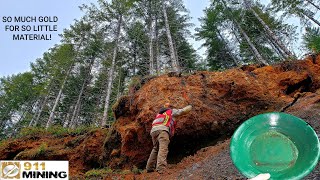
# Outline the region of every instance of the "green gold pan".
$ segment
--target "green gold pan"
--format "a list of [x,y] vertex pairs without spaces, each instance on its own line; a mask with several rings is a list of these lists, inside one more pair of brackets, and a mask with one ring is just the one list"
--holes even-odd
[[270,173],[271,177],[270,179],[301,179],[310,173],[318,163],[320,152],[320,143],[317,135],[310,125],[301,119],[292,115],[273,112],[275,113],[268,113],[255,116],[244,122],[235,132],[232,137],[230,148],[230,153],[233,163],[242,174],[249,178],[251,178],[261,173]]

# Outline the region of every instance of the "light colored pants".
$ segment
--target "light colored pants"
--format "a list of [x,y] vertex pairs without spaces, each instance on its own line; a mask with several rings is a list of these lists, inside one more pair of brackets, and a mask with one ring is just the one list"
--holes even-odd
[[168,146],[170,142],[169,135],[168,131],[160,130],[152,133],[151,133],[153,145],[153,148],[148,160],[146,168],[147,171],[151,171],[155,169],[155,167],[157,171],[161,171],[167,166],[167,162]]

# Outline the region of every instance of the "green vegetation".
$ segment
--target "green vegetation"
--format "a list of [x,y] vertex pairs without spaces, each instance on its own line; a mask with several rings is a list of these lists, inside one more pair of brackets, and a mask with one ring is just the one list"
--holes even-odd
[[129,92],[130,93],[134,92],[140,89],[142,85],[141,82],[141,77],[139,76],[134,76],[136,77],[132,77],[130,81],[128,86]]
[[120,175],[135,174],[141,174],[142,172],[142,170],[137,168],[135,165],[132,170],[124,170],[116,169],[118,170],[113,170],[107,167],[102,169],[93,169],[89,171],[86,172],[85,175],[86,178],[89,179],[103,178],[107,176],[109,175],[107,174],[116,174]]
[[312,28],[308,27],[307,29],[306,27],[306,34],[304,36],[305,43],[304,43],[306,48],[315,53],[320,53],[320,28]]
[[0,147],[4,145],[5,140],[0,140]]
[[122,170],[122,172],[121,170],[119,174],[124,175],[131,174],[133,172],[130,170]]
[[85,177],[90,179],[91,178],[96,178],[100,177],[102,178],[109,174],[113,173],[113,170],[109,168],[105,168],[103,169],[93,169],[89,171],[88,171],[85,173]]
[[46,129],[39,127],[32,127],[22,128],[18,136],[16,137],[24,137],[31,136],[29,137],[44,136],[46,135],[51,136],[58,137],[62,137],[70,135],[75,136],[81,135],[87,133],[96,129],[95,127],[91,127],[81,126],[75,129],[65,128],[58,126],[52,126],[46,130]]
[[133,166],[132,171],[131,169],[132,173],[136,174],[140,174],[144,171],[141,169],[139,169],[135,166]]
[[36,154],[35,155],[36,157],[40,157],[46,154],[46,153],[48,146],[46,143],[42,143],[39,147]]
[[19,134],[18,137],[24,137],[29,136],[33,137],[38,136],[43,136],[49,134],[44,128],[38,127],[25,127],[27,128],[23,128],[21,129]]

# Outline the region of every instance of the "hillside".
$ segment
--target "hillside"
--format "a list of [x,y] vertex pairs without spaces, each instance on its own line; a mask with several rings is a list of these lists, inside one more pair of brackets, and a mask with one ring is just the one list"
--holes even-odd
[[[106,153],[111,166],[127,167],[133,165],[143,166],[151,150],[151,141],[149,136],[150,126],[156,112],[166,101],[170,101],[175,108],[183,107],[191,103],[194,107],[192,112],[180,118],[177,127],[177,131],[170,144],[171,152],[168,157],[179,157],[182,153],[191,154],[224,136],[231,135],[234,130],[245,120],[255,115],[262,113],[276,111],[289,111],[291,106],[303,99],[308,99],[316,94],[320,86],[320,76],[319,55],[317,59],[310,59],[303,61],[286,62],[273,66],[266,66],[262,67],[252,66],[247,66],[222,72],[198,72],[193,75],[179,77],[164,75],[150,80],[141,87],[138,91],[131,95],[122,98],[114,109],[117,120],[105,145]],[[141,149],[146,149],[146,151],[141,151]]]
[[[0,147],[0,159],[33,159],[70,160],[70,172],[72,177],[83,177],[86,172],[92,169],[107,167],[109,171],[100,171],[107,177],[126,177],[130,179],[152,179],[156,176],[163,179],[178,179],[185,177],[192,179],[204,178],[227,179],[243,178],[236,170],[232,164],[229,155],[229,139],[236,128],[245,120],[255,115],[266,112],[279,111],[286,112],[297,116],[307,121],[320,135],[320,55],[310,57],[300,61],[290,61],[271,66],[250,65],[228,70],[223,72],[197,72],[191,75],[178,75],[173,73],[156,77],[145,78],[133,88],[128,95],[123,97],[113,106],[114,114],[117,120],[111,129],[97,129],[77,134],[66,134],[62,136],[55,136],[48,134],[31,135],[3,142]],[[143,169],[152,147],[151,137],[149,133],[154,115],[163,104],[168,101],[177,109],[192,103],[194,108],[192,112],[179,118],[176,134],[171,141],[169,148],[169,170],[161,177],[156,173],[147,174],[145,173],[139,174],[139,169]],[[320,169],[319,164],[314,172],[307,177],[311,179],[320,176]]]

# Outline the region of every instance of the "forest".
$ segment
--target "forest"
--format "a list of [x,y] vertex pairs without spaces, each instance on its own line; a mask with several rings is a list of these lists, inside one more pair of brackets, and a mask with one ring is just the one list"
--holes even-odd
[[[113,105],[124,95],[132,94],[147,79],[171,72],[190,74],[196,71],[219,71],[251,64],[269,65],[297,59],[298,49],[294,48],[298,36],[302,36],[302,49],[305,54],[316,54],[320,52],[320,25],[319,18],[320,2],[316,0],[270,0],[268,4],[263,3],[258,0],[213,0],[204,11],[204,16],[200,19],[201,27],[195,27],[191,22],[190,12],[186,8],[183,0],[97,0],[96,3],[80,5],[85,16],[79,18],[61,34],[61,42],[43,53],[42,57],[34,60],[30,66],[30,71],[0,78],[0,140],[16,136],[24,127],[38,127],[46,129],[53,127],[60,127],[74,129],[80,127],[103,127],[110,126],[115,120],[112,110]],[[202,46],[206,48],[205,57],[201,56],[188,40],[192,38],[204,42]],[[300,27],[290,24],[288,19],[293,17],[299,20]],[[191,33],[190,28],[195,28],[196,33]]]

